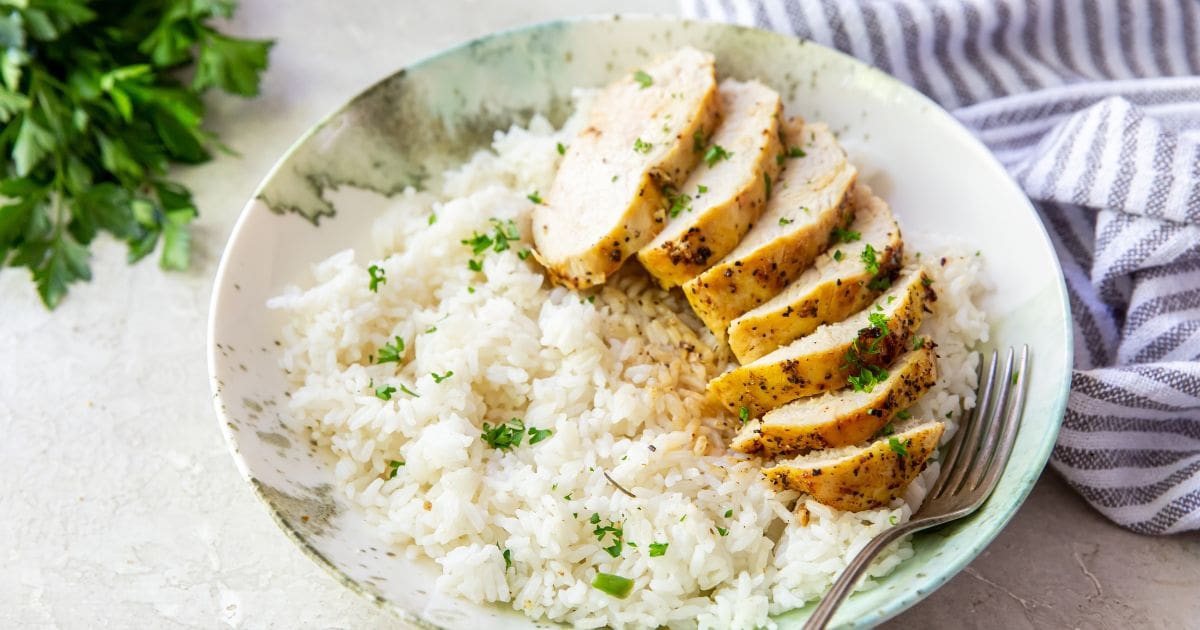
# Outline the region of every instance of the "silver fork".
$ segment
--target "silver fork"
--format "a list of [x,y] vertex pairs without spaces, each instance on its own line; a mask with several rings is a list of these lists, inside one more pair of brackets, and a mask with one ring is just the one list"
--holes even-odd
[[[993,350],[984,385],[978,394],[976,407],[969,423],[962,425],[946,451],[939,477],[928,493],[920,509],[910,521],[883,532],[870,541],[851,561],[807,620],[805,630],[823,629],[875,557],[888,545],[906,535],[967,516],[979,508],[995,489],[1013,448],[1023,409],[1029,360],[1029,347],[1024,346],[1014,369],[1015,349],[1009,348],[1003,370],[997,375],[998,355]],[[981,363],[981,377],[986,371]]]

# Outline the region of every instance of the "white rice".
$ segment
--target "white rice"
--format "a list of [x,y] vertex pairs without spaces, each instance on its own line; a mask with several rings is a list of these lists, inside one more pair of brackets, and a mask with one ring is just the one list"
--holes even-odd
[[[290,288],[269,305],[285,312],[283,365],[292,383],[291,411],[336,458],[337,489],[359,507],[396,550],[433,559],[443,567],[438,592],[476,602],[502,602],[534,618],[568,622],[583,627],[774,627],[769,616],[819,597],[854,554],[894,517],[907,521],[938,471],[936,462],[892,507],[857,513],[839,512],[790,492],[776,493],[761,478],[759,461],[725,451],[725,440],[736,433],[737,420],[705,400],[705,384],[730,361],[677,295],[654,288],[634,262],[600,290],[582,295],[549,284],[531,258],[521,261],[531,208],[527,193],[548,190],[557,164],[556,142],[570,142],[574,121],[558,132],[539,117],[526,128],[497,133],[493,152],[484,152],[445,176],[438,194],[405,192],[373,227],[374,259],[347,250],[315,266],[309,289]],[[984,314],[975,306],[980,261],[956,248],[923,254],[940,299],[919,332],[938,341],[939,384],[913,408],[913,416],[947,419],[974,405],[976,354],[969,349],[988,336]],[[490,218],[515,221],[524,240],[504,252],[483,254],[483,272],[468,270],[471,249],[460,242],[491,229]],[[480,439],[481,425],[513,419],[554,432],[550,439],[506,451],[490,448]],[[593,533],[592,514],[623,527],[625,547],[614,559]],[[616,599],[590,586],[597,571],[629,577],[636,583],[628,599]],[[880,578],[913,553],[905,540],[878,559],[870,574]],[[377,365],[368,360],[398,335],[407,343],[403,362]],[[386,271],[386,284],[370,292],[367,267],[374,263]],[[398,391],[385,402],[370,385],[410,388],[419,398]],[[670,543],[663,557],[647,555],[653,542]],[[604,472],[637,497],[632,499],[606,480]],[[389,480],[389,460],[406,462]],[[512,567],[507,569],[501,548],[509,550]],[[438,384],[432,374],[454,373]]]

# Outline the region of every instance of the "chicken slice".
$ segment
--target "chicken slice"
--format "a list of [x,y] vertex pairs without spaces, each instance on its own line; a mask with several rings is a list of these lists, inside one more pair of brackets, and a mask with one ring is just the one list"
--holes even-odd
[[[668,191],[670,221],[656,238],[638,252],[638,259],[664,289],[677,286],[693,278],[732,250],[763,212],[768,184],[776,180],[784,157],[779,138],[781,99],[776,92],[756,81],[744,82],[725,79],[718,88],[723,121],[709,141],[711,159],[696,168],[677,192]],[[729,156],[723,159],[719,149]]]
[[[903,244],[899,227],[886,203],[874,195],[866,185],[858,184],[854,191],[855,220],[844,230],[837,232],[827,251],[816,259],[814,266],[806,271],[780,294],[732,321],[728,331],[729,344],[740,363],[748,363],[814,330],[821,324],[839,321],[862,309],[891,284],[901,264]],[[862,257],[867,245],[872,246],[879,264],[877,273],[869,273],[863,264]]]
[[913,331],[921,324],[927,302],[936,300],[924,269],[917,268],[902,275],[891,288],[872,305],[845,321],[820,327],[812,333],[755,361],[722,374],[708,383],[707,390],[732,411],[744,416],[743,407],[752,418],[802,397],[840,389],[850,383],[857,389],[876,384],[887,376],[885,367],[910,346]]
[[730,321],[776,295],[803,272],[828,245],[833,230],[849,221],[852,210],[850,191],[858,174],[828,128],[822,124],[804,124],[792,119],[785,126],[785,140],[789,154],[804,155],[788,161],[773,188],[764,213],[735,249],[706,271],[683,285],[683,290],[694,311],[718,338],[724,339]]
[[808,450],[847,446],[863,442],[877,433],[899,413],[911,405],[936,383],[936,359],[932,341],[925,340],[917,348],[903,355],[890,367],[884,380],[868,389],[859,390],[847,389],[814,397],[800,399],[768,412],[760,419],[746,424],[730,445],[736,450],[746,453],[760,453],[765,457],[794,454]]
[[606,87],[594,100],[585,126],[568,147],[544,204],[536,206],[532,220],[535,255],[555,282],[579,289],[601,284],[629,257],[655,237],[665,224],[667,207],[662,185],[680,185],[698,161],[704,149],[702,140],[716,128],[720,116],[712,55],[689,48],[684,48]]
[[945,427],[942,422],[913,420],[897,426],[895,435],[882,437],[865,446],[855,446],[816,452],[780,463],[764,470],[764,474],[777,488],[795,490],[808,494],[818,501],[836,509],[855,512],[884,506],[903,494],[904,490],[924,469],[939,443]]

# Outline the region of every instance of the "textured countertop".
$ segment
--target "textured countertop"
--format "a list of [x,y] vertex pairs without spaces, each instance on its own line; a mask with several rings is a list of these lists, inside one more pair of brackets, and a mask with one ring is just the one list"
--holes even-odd
[[[593,11],[674,12],[673,0],[487,2],[455,0],[416,2],[300,0],[246,0],[231,30],[278,39],[260,100],[214,99],[210,126],[241,154],[179,173],[194,191],[202,213],[195,230],[195,265],[185,274],[163,274],[151,262],[127,269],[122,247],[102,238],[95,247],[95,282],[77,286],[55,314],[44,312],[24,271],[5,270],[0,278],[0,514],[0,627],[263,628],[393,628],[398,623],[335,582],[286,540],[237,474],[213,418],[205,366],[205,331],[211,280],[222,248],[240,208],[272,163],[300,133],[357,91],[403,65],[456,42],[515,25]],[[1195,627],[1200,616],[1200,535],[1150,539],[1123,532],[1090,510],[1049,471],[1004,533],[966,571],[890,625],[902,628],[1168,628]]]

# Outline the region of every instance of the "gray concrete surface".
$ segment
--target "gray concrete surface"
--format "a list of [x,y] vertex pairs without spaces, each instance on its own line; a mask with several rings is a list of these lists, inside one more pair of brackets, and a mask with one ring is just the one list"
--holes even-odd
[[[0,272],[0,428],[0,600],[0,627],[67,628],[393,628],[398,623],[341,587],[310,562],[281,535],[236,472],[212,418],[204,359],[204,334],[211,279],[220,252],[240,208],[268,167],[304,129],[355,92],[392,70],[442,47],[498,29],[550,18],[599,11],[672,12],[673,0],[585,2],[581,0],[390,2],[379,0],[246,0],[232,28],[241,33],[278,38],[262,97],[253,102],[214,97],[211,125],[240,154],[181,172],[203,211],[196,230],[196,266],[186,274],[163,274],[150,263],[127,269],[122,248],[107,240],[96,244],[94,283],[78,287],[56,314],[46,314],[36,300],[27,276],[19,271]],[[1200,536],[1159,539],[1134,536],[1102,521],[1052,475],[1046,475],[1008,529],[966,571],[891,625],[900,628],[1197,628],[1200,612]]]

